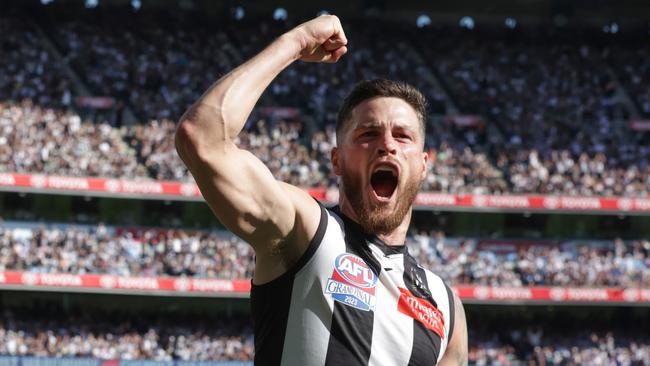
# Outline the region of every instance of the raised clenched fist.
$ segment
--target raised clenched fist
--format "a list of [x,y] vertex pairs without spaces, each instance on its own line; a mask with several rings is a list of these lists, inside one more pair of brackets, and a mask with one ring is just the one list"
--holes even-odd
[[288,32],[293,39],[298,42],[301,50],[299,59],[303,61],[312,62],[322,62],[333,63],[338,61],[347,51],[347,39],[345,35],[339,19],[333,15],[322,15],[300,25]]

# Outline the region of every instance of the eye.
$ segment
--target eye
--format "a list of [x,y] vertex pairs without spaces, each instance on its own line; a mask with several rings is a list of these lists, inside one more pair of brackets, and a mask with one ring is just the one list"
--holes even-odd
[[368,130],[370,131],[366,131],[360,134],[359,137],[373,137],[377,135],[377,132],[373,130]]
[[412,139],[411,135],[403,132],[398,132],[396,133],[395,134],[395,138],[400,139],[408,140],[412,140]]

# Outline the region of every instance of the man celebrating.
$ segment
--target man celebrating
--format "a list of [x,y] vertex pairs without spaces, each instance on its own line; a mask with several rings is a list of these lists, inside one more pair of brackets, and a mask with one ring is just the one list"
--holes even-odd
[[467,331],[464,311],[460,300],[440,278],[417,264],[404,245],[414,200],[426,173],[427,154],[423,152],[427,103],[421,93],[407,84],[385,80],[360,82],[345,100],[339,112],[336,131],[338,145],[332,152],[333,171],[341,177],[339,206],[327,210],[301,189],[275,180],[264,164],[249,152],[238,148],[233,142],[263,91],[280,72],[296,60],[335,63],[347,52],[347,40],[338,17],[326,15],[307,22],[282,35],[263,51],[216,82],[182,117],[176,135],[177,150],[196,180],[205,199],[215,214],[226,227],[252,245],[257,255],[251,298],[255,335],[255,365],[467,365]]

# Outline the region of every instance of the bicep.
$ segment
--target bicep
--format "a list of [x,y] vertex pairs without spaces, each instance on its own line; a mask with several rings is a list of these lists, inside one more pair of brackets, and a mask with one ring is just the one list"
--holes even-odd
[[264,244],[282,241],[290,234],[294,226],[296,212],[291,195],[273,176],[269,170],[258,158],[248,151],[240,149],[231,142],[211,153],[211,156],[203,157],[186,163],[190,169],[199,187],[204,198],[218,219],[231,231],[251,244],[257,250]]
[[444,355],[438,364],[441,366],[464,366],[468,364],[468,335],[466,319],[464,308],[460,299],[454,292],[453,296],[455,317],[452,335]]

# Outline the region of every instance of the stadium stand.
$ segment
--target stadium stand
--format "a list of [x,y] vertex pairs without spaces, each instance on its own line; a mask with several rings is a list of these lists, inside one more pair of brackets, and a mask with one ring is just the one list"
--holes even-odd
[[[251,361],[253,356],[252,330],[245,316],[234,316],[205,323],[193,316],[170,319],[161,316],[153,317],[124,313],[70,310],[66,311],[57,308],[39,309],[26,310],[14,309],[2,311],[0,321],[0,356],[81,357],[105,359],[171,361],[176,360],[209,361]],[[625,365],[643,365],[650,362],[650,340],[641,330],[629,331],[620,326],[614,326],[608,331],[597,330],[585,331],[573,326],[562,330],[537,324],[533,321],[525,321],[523,326],[502,326],[499,332],[481,329],[471,333],[469,356],[470,366],[542,364],[561,365],[567,364],[590,365],[616,364]]]
[[27,20],[28,16],[24,14],[16,15],[2,14],[0,18],[0,46],[3,56],[0,60],[0,72],[4,77],[0,79],[0,101],[30,99],[40,106],[46,107],[50,106],[65,107],[70,106],[72,102],[72,89],[70,81],[65,74],[61,62],[57,60],[43,47],[40,36]]
[[648,86],[650,82],[650,69],[647,63],[648,58],[650,55],[644,47],[633,48],[623,47],[612,45],[609,50],[609,61],[616,71],[625,86],[626,90],[631,94],[643,117],[650,118],[650,89]]
[[[156,228],[147,229],[129,228],[114,229],[101,224],[95,227],[85,228],[71,226],[55,228],[0,227],[0,271],[31,271],[35,272],[85,274],[101,273],[125,276],[182,276],[233,279],[251,279],[254,266],[254,253],[248,245],[227,232],[209,232]],[[452,285],[523,286],[546,286],[595,287],[620,286],[644,288],[650,286],[650,242],[646,239],[626,241],[619,239],[611,241],[583,241],[562,243],[551,241],[531,242],[527,245],[509,245],[507,239],[501,240],[501,249],[483,245],[480,239],[446,238],[442,232],[417,233],[408,238],[409,251],[422,265],[433,269]]]
[[[341,99],[356,80],[385,76],[412,82],[429,98],[432,115],[428,122],[429,175],[423,185],[425,191],[466,194],[650,197],[650,134],[643,130],[650,117],[650,70],[647,43],[618,42],[598,36],[600,31],[575,32],[559,29],[533,29],[472,31],[453,27],[415,29],[412,25],[384,22],[376,28],[372,20],[346,19],[351,52],[337,65],[295,64],[272,83],[237,142],[264,161],[276,178],[306,188],[335,188],[337,181],[329,166],[330,149],[336,144],[333,126]],[[142,14],[104,9],[85,19],[52,12],[37,16],[15,9],[0,18],[0,172],[151,181],[193,181],[174,149],[175,121],[212,81],[252,55],[289,26],[291,22],[253,19],[190,24],[169,13],[163,20]],[[9,309],[7,298],[21,298],[4,281],[3,272],[50,274],[107,274],[122,277],[251,280],[255,257],[248,245],[227,232],[202,230],[22,222],[0,222],[0,364],[20,362],[12,356],[35,356],[59,365],[61,357],[161,361],[252,361],[253,347],[251,322],[244,316],[227,316],[215,321],[183,316],[189,309],[179,305],[177,318],[148,317],[135,313],[98,313],[85,309]],[[590,289],[608,288],[644,290],[650,287],[650,242],[646,234],[620,232],[609,239],[499,239],[498,246],[482,237],[448,237],[432,223],[407,237],[410,253],[454,286],[531,288],[538,285]],[[595,330],[585,321],[571,323],[514,321],[508,316],[498,328],[480,327],[477,314],[470,318],[470,365],[650,365],[650,340],[641,328],[615,322]],[[76,102],[83,94],[69,78],[72,71],[95,97],[109,97],[114,115]],[[134,110],[138,123],[122,123],[123,108]],[[53,44],[61,58],[50,51],[45,43]],[[632,105],[624,103],[621,95],[629,95]]]
[[[621,101],[617,91],[621,86],[616,83],[607,65],[607,48],[603,48],[598,41],[589,41],[586,35],[545,29],[520,32],[495,31],[495,33],[445,29],[432,32],[427,30],[418,34],[419,48],[448,88],[463,111],[483,115],[499,127],[508,142],[493,158],[508,180],[513,193],[557,193],[573,195],[614,195],[639,196],[648,194],[648,148],[634,142],[624,122],[631,113]],[[636,64],[637,68],[628,67],[629,72],[643,74],[642,65]]]
[[[263,118],[265,127],[261,127],[259,112],[252,117],[245,140],[270,139],[271,147],[260,154],[279,178],[305,187],[334,186],[336,179],[328,169],[329,147],[335,143],[330,129],[339,101],[355,80],[391,75],[415,84],[431,99],[434,114],[445,114],[444,95],[422,76],[429,71],[440,79],[463,114],[481,114],[499,130],[505,143],[488,135],[483,128],[461,127],[435,118],[431,122],[427,139],[432,168],[423,189],[451,193],[532,193],[589,196],[646,196],[650,185],[650,148],[632,138],[624,123],[631,113],[618,96],[619,88],[627,87],[643,111],[644,77],[643,55],[619,45],[615,59],[599,42],[590,42],[583,36],[554,31],[550,36],[534,30],[519,35],[446,29],[419,31],[404,25],[390,25],[381,29],[381,37],[361,20],[346,25],[353,30],[355,51],[339,64],[326,67],[304,64],[293,65],[272,84],[260,107],[300,108],[297,116],[274,123],[277,117]],[[178,32],[142,19],[139,27],[129,27],[128,17],[107,14],[99,24],[77,20],[63,22],[51,33],[61,52],[97,95],[109,96],[130,105],[146,123],[109,132],[112,164],[101,164],[98,172],[79,159],[80,166],[62,166],[25,159],[21,167],[3,163],[0,170],[9,171],[169,180],[190,180],[184,166],[172,150],[174,121],[211,81],[256,51],[289,25],[284,22],[239,23],[236,33],[228,23],[209,36],[198,26]],[[16,75],[13,82],[3,85],[3,110],[28,107],[36,120],[44,118],[47,106],[67,107],[46,117],[67,126],[71,117],[78,125],[71,101],[71,89],[60,64],[43,48],[38,35],[25,24],[6,32],[4,46],[11,56],[0,67],[2,71]],[[63,148],[79,149],[83,136],[66,136]],[[623,84],[616,83],[608,65],[610,57],[619,68]],[[8,153],[34,155],[36,147],[17,146]],[[5,112],[5,124],[15,124],[18,111]],[[127,33],[105,25],[113,22],[127,25]],[[40,149],[41,160],[49,160],[50,148]],[[290,123],[289,141],[275,131],[286,129]],[[412,58],[398,57],[403,53],[422,55]],[[368,60],[385,59],[385,62],[369,64]],[[49,147],[50,141],[34,141]],[[199,41],[208,43],[195,48]],[[107,124],[92,120],[87,123]]]
[[76,312],[47,309],[24,311],[14,309],[10,311],[4,310],[0,322],[0,355],[54,357],[90,357],[100,359],[146,360],[162,361],[179,360],[207,361],[226,360],[251,361],[254,350],[252,333],[249,320],[244,317],[224,319],[201,325],[201,319],[194,317],[166,319],[107,312],[95,313],[76,309]]

